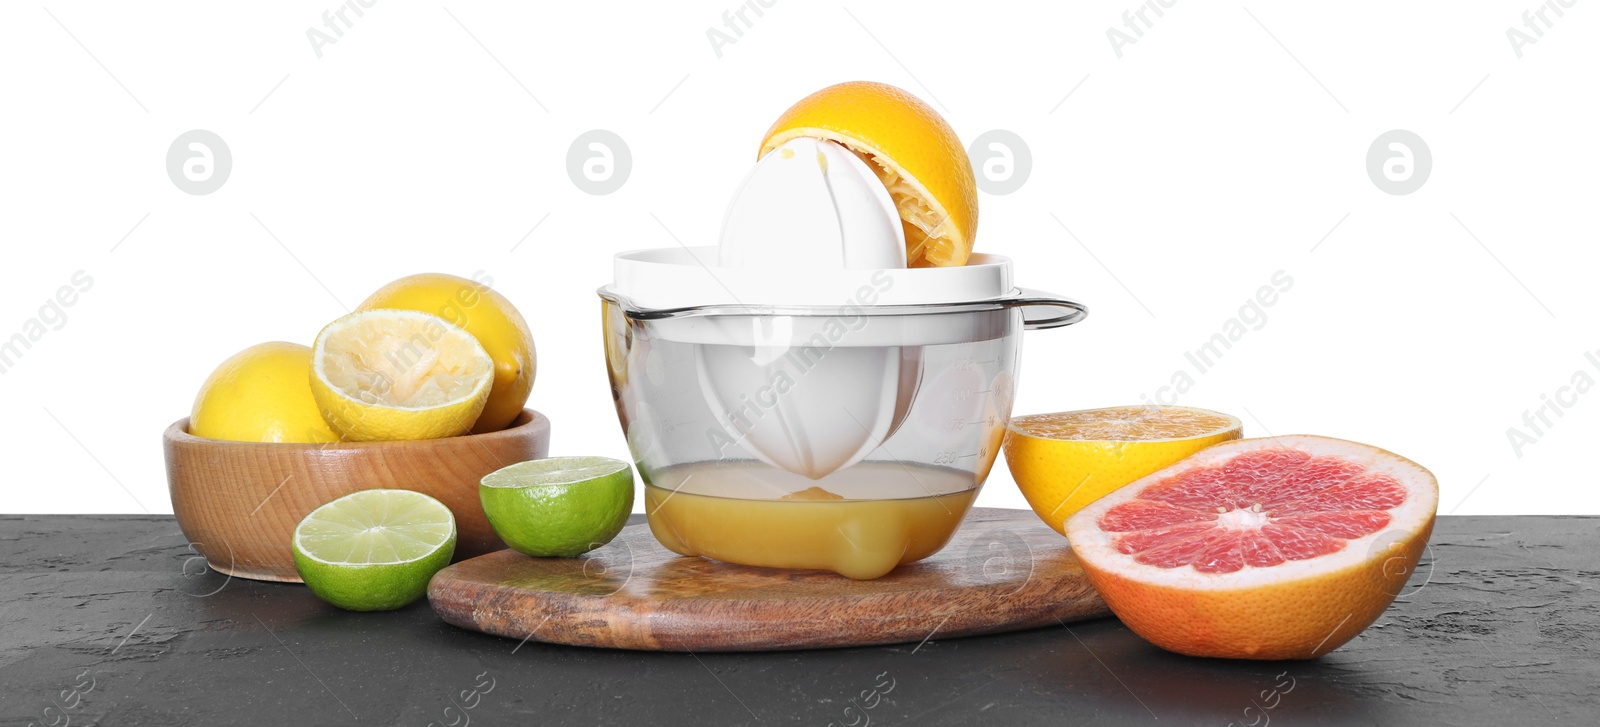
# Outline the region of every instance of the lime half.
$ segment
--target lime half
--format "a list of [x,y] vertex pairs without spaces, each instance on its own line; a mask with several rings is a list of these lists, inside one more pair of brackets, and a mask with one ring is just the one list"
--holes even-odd
[[479,491],[483,508],[494,531],[512,548],[527,555],[572,557],[606,544],[621,531],[631,511],[634,497],[634,480],[629,463],[602,457],[565,457],[521,462],[491,473],[481,480]]
[[293,543],[295,566],[308,587],[320,598],[339,607],[357,611],[395,610],[422,597],[432,576],[450,562],[458,538],[453,513],[433,497],[406,490],[377,489],[358,492],[336,499],[312,511],[296,527]]

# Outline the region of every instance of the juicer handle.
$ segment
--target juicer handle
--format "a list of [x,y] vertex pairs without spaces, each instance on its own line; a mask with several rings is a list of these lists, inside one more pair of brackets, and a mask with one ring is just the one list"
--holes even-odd
[[1041,291],[1029,289],[1020,289],[1020,295],[1010,301],[1012,307],[1022,308],[1025,328],[1029,330],[1040,330],[1067,326],[1081,321],[1088,316],[1088,309],[1084,304],[1065,297]]

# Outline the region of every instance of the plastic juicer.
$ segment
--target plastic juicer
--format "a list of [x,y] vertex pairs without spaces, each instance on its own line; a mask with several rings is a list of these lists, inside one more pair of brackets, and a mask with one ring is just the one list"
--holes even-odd
[[1010,416],[1022,330],[1064,327],[1085,318],[1086,308],[1073,300],[1014,287],[1009,258],[976,254],[963,266],[906,268],[903,238],[893,203],[862,160],[832,143],[800,138],[762,158],[730,205],[719,247],[645,249],[616,255],[613,282],[602,289],[607,362],[618,415],[645,486],[645,509],[654,535],[676,553],[756,566],[831,570],[851,578],[870,579],[939,551],[958,527],[994,463]]

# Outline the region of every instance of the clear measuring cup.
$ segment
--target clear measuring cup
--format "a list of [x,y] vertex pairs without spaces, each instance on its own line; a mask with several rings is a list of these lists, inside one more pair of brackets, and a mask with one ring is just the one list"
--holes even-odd
[[[669,550],[747,565],[831,570],[858,580],[874,578],[939,551],[959,526],[995,461],[1010,414],[1023,330],[1067,326],[1086,317],[1086,307],[1067,298],[1024,290],[984,300],[901,305],[823,306],[721,304],[659,308],[644,306],[609,286],[602,289],[606,357],[618,416],[645,485],[645,507],[653,533]],[[776,453],[797,438],[852,455],[836,468],[790,466]],[[771,433],[793,425],[799,420],[805,431]]]

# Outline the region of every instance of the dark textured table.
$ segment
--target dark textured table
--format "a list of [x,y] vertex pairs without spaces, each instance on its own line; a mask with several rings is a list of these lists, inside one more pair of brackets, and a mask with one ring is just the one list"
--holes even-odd
[[170,516],[0,516],[0,723],[10,725],[414,724],[651,724],[832,723],[854,727],[900,724],[1295,724],[1594,724],[1600,721],[1600,597],[1600,518],[1516,517],[1441,518],[1429,553],[1404,594],[1372,628],[1342,649],[1315,661],[1264,663],[1193,659],[1159,651],[1111,619],[1004,635],[845,650],[752,654],[633,653],[525,643],[463,631],[440,622],[424,600],[396,613],[357,614],[326,606],[301,586],[228,579],[202,567]]

